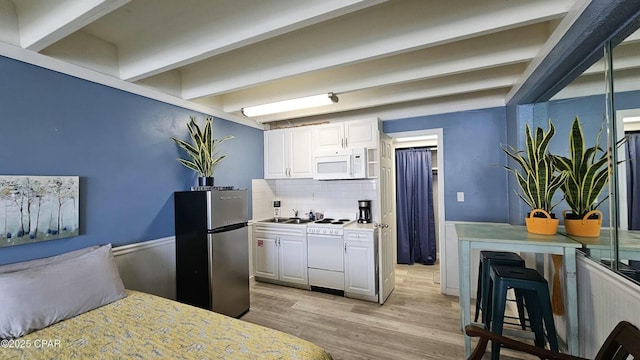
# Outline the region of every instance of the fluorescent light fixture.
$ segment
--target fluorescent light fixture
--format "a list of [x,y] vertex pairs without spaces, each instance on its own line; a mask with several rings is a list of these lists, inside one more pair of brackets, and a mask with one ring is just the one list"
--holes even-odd
[[327,105],[338,102],[338,98],[334,93],[330,92],[329,93],[287,100],[242,108],[241,110],[244,116],[249,117],[253,117],[302,109]]
[[640,122],[640,116],[632,116],[630,117],[624,117],[623,120],[624,123],[631,123]]
[[437,139],[437,135],[424,135],[422,136],[415,136],[396,138],[395,140],[398,142],[405,142],[416,141],[431,140],[435,140]]

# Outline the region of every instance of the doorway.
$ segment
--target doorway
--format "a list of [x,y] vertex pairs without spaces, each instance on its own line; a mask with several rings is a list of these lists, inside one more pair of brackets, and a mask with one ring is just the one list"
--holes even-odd
[[395,149],[415,147],[428,147],[432,155],[433,192],[436,242],[437,255],[436,256],[440,265],[440,272],[437,281],[439,281],[441,293],[445,293],[445,280],[446,276],[445,272],[446,268],[446,248],[445,243],[446,237],[445,228],[444,185],[444,162],[443,129],[432,129],[402,132],[386,134],[394,138],[394,145]]

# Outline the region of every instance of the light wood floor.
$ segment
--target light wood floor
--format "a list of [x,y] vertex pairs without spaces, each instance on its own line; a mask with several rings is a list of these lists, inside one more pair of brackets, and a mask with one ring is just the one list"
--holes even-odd
[[[241,319],[292,334],[317,344],[331,353],[335,360],[344,359],[464,359],[464,340],[459,325],[459,306],[457,297],[442,295],[440,291],[438,266],[415,265],[396,265],[396,287],[384,305],[316,292],[257,282],[251,284],[251,310]],[[522,359],[522,356],[509,357],[503,349],[504,359]]]

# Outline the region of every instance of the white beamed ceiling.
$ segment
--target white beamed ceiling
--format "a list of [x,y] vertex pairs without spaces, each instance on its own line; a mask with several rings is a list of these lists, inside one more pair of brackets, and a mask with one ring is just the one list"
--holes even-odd
[[[261,122],[322,120],[366,116],[385,120],[505,105],[517,84],[521,84],[587,4],[589,0],[464,0],[442,1],[408,0],[66,0],[0,0],[0,54],[163,100],[238,122],[259,127]],[[319,108],[249,119],[241,115],[241,107],[316,94],[333,91],[340,99],[339,103]]]

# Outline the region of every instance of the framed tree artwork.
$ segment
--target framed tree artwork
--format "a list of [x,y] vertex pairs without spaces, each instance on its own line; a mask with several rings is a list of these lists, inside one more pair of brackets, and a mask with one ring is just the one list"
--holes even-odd
[[79,176],[0,176],[0,247],[4,247],[70,237],[79,235]]

